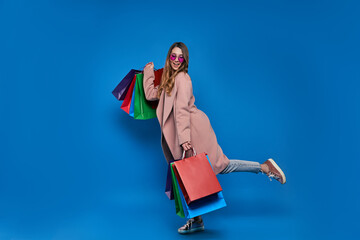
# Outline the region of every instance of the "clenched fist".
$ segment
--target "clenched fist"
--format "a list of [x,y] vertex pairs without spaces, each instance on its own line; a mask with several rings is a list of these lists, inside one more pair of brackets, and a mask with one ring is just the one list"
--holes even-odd
[[154,67],[154,63],[153,62],[149,62],[149,63],[145,65],[145,68],[153,69]]
[[181,145],[184,150],[187,151],[191,149],[192,147],[190,142],[186,142]]

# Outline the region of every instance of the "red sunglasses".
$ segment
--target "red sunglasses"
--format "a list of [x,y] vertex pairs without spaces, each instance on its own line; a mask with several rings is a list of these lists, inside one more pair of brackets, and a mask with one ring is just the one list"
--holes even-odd
[[[175,61],[177,56],[175,55],[177,54],[171,54],[170,56],[170,60]],[[184,60],[184,57],[183,56],[179,56],[178,59],[181,64]]]

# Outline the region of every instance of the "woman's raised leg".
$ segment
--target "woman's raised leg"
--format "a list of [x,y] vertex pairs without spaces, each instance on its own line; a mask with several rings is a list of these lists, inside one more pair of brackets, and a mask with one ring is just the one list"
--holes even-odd
[[252,172],[257,174],[257,173],[261,172],[267,175],[270,179],[270,180],[273,178],[283,184],[287,181],[285,175],[281,169],[275,162],[273,159],[270,158],[262,164],[258,162],[241,160],[230,160],[229,164],[228,165],[225,169],[220,172],[220,174],[227,174],[233,172]]
[[258,162],[251,161],[239,160],[232,159],[222,172],[219,173],[222,174],[227,174],[233,172],[249,172],[258,173],[262,170],[261,168],[261,164]]

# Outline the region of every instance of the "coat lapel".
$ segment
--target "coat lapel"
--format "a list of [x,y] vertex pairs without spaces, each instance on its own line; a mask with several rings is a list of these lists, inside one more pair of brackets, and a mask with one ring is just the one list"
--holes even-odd
[[173,104],[177,90],[175,83],[171,93],[171,96],[167,96],[169,95],[164,92],[165,96],[164,107],[164,113],[162,122],[164,125],[171,112],[173,105]]
[[175,83],[171,93],[171,96],[168,96],[165,91],[164,89],[161,94],[161,95],[157,109],[157,115],[162,129],[162,125],[163,126],[170,114],[173,106],[173,104],[177,90],[176,85]]

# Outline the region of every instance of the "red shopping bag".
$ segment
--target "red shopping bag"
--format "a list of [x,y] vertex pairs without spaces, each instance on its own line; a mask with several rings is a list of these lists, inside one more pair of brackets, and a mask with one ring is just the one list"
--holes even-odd
[[130,109],[131,101],[136,80],[136,75],[135,75],[127,92],[124,100],[121,106],[121,110],[122,109],[127,113],[129,114]]
[[155,71],[154,72],[155,76],[154,85],[155,87],[159,85],[160,84],[163,71],[163,68],[162,68],[160,69],[159,69]]
[[205,153],[200,153],[200,154],[174,162],[174,172],[177,178],[187,204],[199,199],[210,195],[222,191],[222,189],[213,170]]
[[[154,87],[158,86],[160,84],[163,71],[163,68],[159,69],[154,71],[155,78],[154,81]],[[155,109],[157,108],[158,102],[159,101],[151,101],[149,102],[152,108]]]

